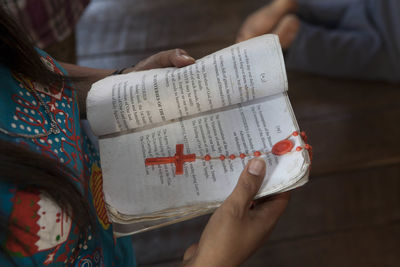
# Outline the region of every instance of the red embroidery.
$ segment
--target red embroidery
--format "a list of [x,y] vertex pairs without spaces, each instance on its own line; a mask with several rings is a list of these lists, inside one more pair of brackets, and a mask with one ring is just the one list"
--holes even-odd
[[38,204],[40,197],[38,192],[34,192],[30,193],[22,191],[17,191],[12,199],[13,205],[13,209],[10,215],[11,224],[10,227],[10,232],[13,234],[7,239],[6,246],[7,250],[20,256],[30,256],[34,254],[38,251],[38,247],[35,244],[39,239],[36,233],[41,229],[37,223],[40,217],[37,213],[40,208]]

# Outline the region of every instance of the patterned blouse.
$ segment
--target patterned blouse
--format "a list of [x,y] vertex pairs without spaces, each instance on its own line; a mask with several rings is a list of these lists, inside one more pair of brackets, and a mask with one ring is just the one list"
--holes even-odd
[[[0,128],[9,132],[32,135],[46,133],[50,128],[50,119],[38,98],[48,105],[50,112],[60,132],[39,138],[31,138],[13,137],[4,133],[0,132],[0,139],[19,144],[42,155],[56,159],[72,170],[75,175],[72,181],[87,198],[97,218],[96,223],[97,227],[96,232],[89,228],[87,235],[79,235],[77,227],[64,211],[40,192],[28,192],[19,190],[11,184],[0,183],[0,212],[10,222],[16,222],[20,227],[10,226],[9,232],[18,239],[24,242],[23,246],[10,236],[0,236],[0,243],[18,266],[46,265],[55,266],[136,266],[130,237],[117,239],[113,237],[113,230],[106,213],[102,191],[102,176],[98,154],[81,128],[80,124],[77,97],[75,91],[71,90],[71,85],[65,84],[61,91],[55,91],[50,87],[45,87],[12,72],[7,68],[0,64]],[[59,64],[42,51],[38,50],[43,61],[57,73],[66,73]],[[0,265],[3,266],[10,262],[6,255],[0,253]]]

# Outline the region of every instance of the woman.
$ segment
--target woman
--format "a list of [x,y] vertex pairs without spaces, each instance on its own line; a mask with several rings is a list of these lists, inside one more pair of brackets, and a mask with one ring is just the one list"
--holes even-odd
[[[59,63],[42,51],[34,48],[23,33],[0,7],[0,55],[0,210],[0,266],[12,264],[19,266],[44,265],[135,266],[130,237],[114,239],[112,228],[104,210],[99,209],[101,199],[93,199],[92,190],[96,189],[91,180],[97,175],[101,175],[99,158],[80,126],[79,120],[85,113],[85,97],[92,83],[109,75],[147,69],[173,66],[180,67],[193,63],[194,59],[179,49],[162,52],[140,62],[134,67],[118,71],[94,69]],[[284,209],[288,200],[287,193],[276,196],[250,210],[249,206],[260,186],[265,173],[265,162],[259,159],[251,161],[243,172],[233,193],[213,215],[205,229],[198,245],[191,246],[185,253],[182,266],[236,266],[242,262],[261,245]]]

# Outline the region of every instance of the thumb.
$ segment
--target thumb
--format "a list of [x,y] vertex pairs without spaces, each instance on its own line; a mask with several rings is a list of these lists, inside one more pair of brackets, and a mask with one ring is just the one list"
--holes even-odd
[[244,211],[248,210],[251,202],[254,198],[258,191],[261,185],[265,175],[266,169],[266,164],[263,158],[255,158],[250,160],[241,175],[236,186],[231,194],[226,201],[225,200],[226,205],[232,205],[238,208],[239,211]]

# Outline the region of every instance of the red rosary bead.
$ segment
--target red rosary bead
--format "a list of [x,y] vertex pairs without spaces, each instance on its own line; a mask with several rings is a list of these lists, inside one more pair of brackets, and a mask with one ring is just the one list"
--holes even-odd
[[307,142],[307,136],[305,132],[303,130],[300,134],[302,138],[304,141],[305,142]]
[[247,156],[243,153],[241,153],[240,156],[241,159],[243,159]]
[[271,152],[275,155],[276,155],[280,156],[285,154],[291,151],[294,146],[294,143],[290,140],[287,139],[280,141],[273,146]]
[[261,156],[261,152],[259,151],[255,151],[254,154],[255,157],[257,157]]
[[226,157],[224,155],[220,155],[219,159],[220,157],[220,160],[223,160],[221,161],[225,160]]
[[296,131],[295,131],[291,134],[294,136],[298,136],[298,132]]
[[296,151],[301,151],[302,149],[302,147],[298,146],[296,149]]
[[233,154],[232,153],[229,157],[231,160],[235,159],[237,157]]
[[211,160],[211,156],[207,154],[206,156],[205,154],[204,160],[207,161]]

